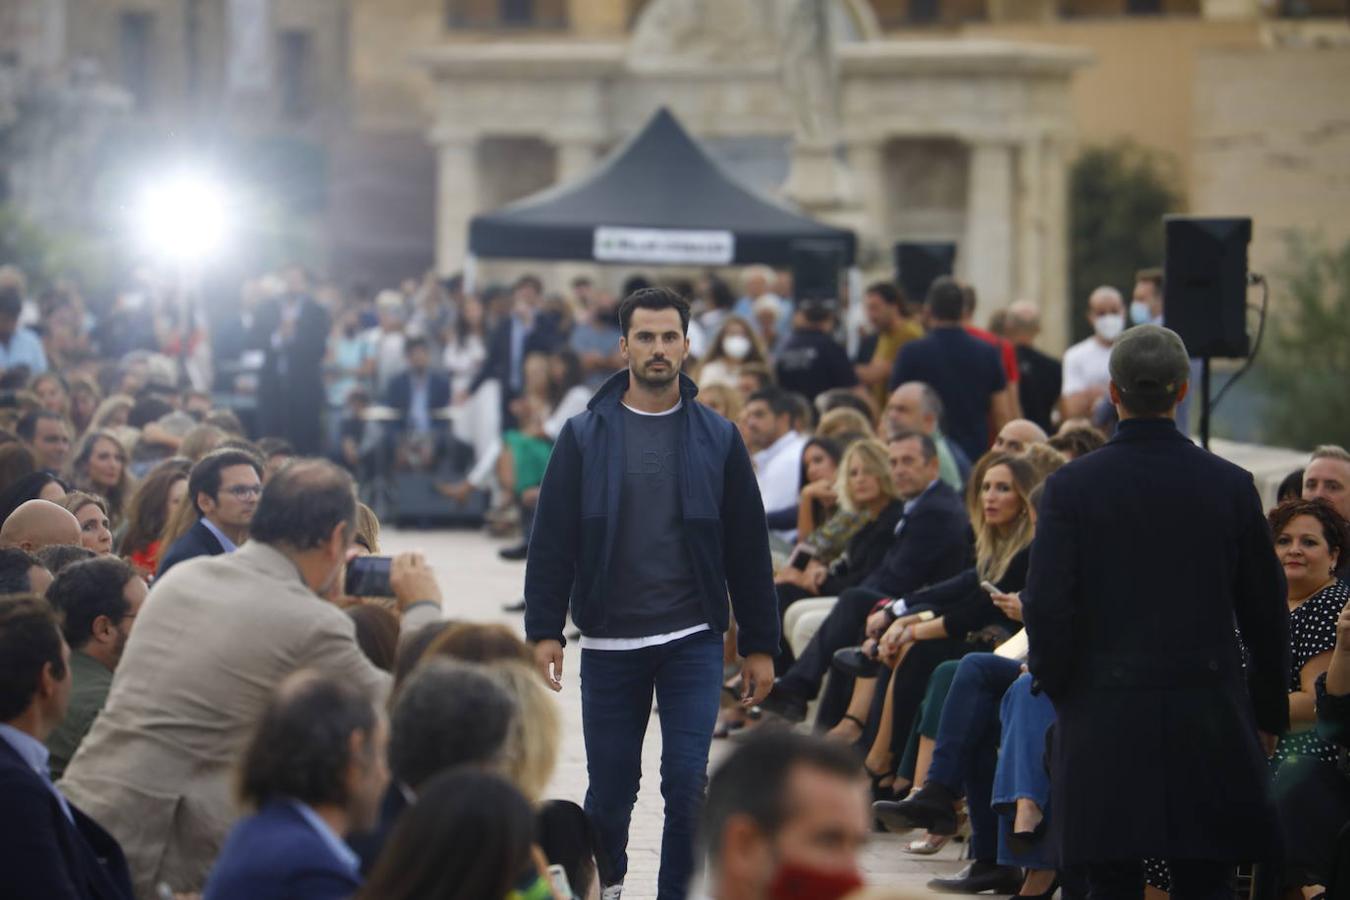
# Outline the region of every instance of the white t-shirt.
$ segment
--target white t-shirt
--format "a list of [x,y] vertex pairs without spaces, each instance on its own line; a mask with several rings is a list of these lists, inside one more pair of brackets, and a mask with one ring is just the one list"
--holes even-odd
[[1110,383],[1109,362],[1112,346],[1108,345],[1104,346],[1095,336],[1091,336],[1072,346],[1065,352],[1062,363],[1062,395],[1067,396],[1096,387],[1104,388]]
[[[798,505],[801,486],[801,457],[808,438],[790,430],[769,447],[755,454],[753,459],[764,508],[767,513]],[[792,541],[795,536],[795,529],[787,532],[774,532],[785,540]]]

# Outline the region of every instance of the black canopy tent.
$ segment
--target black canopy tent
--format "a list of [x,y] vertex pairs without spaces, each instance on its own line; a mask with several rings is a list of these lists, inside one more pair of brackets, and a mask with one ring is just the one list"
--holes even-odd
[[662,107],[642,130],[582,179],[535,194],[496,211],[473,217],[469,230],[469,253],[475,257],[583,261],[646,265],[734,265],[758,263],[784,267],[792,265],[794,245],[805,241],[816,247],[833,243],[839,248],[844,266],[853,265],[856,237],[851,231],[821,223],[760,197],[730,177],[687,132],[669,111]]

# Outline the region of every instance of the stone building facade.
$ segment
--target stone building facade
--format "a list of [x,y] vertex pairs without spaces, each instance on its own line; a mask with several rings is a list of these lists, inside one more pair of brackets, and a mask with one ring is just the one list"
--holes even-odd
[[[1082,52],[989,42],[863,40],[840,47],[841,150],[853,183],[850,201],[814,212],[855,228],[864,242],[863,266],[879,273],[888,269],[891,243],[898,238],[956,240],[960,247],[958,269],[976,285],[983,303],[991,308],[1021,296],[1054,298],[1046,340],[1062,344],[1065,335],[1055,330],[1066,289],[1066,172],[1074,135],[1069,93],[1073,72],[1090,61]],[[773,162],[789,157],[793,115],[773,67],[728,59],[689,65],[677,55],[661,60],[634,57],[626,43],[493,44],[443,46],[420,55],[437,83],[431,137],[438,154],[438,267],[448,272],[462,265],[468,220],[474,213],[503,203],[531,177],[544,182],[551,164],[553,178],[564,181],[588,172],[603,151],[635,131],[658,105],[669,106],[691,131],[713,145],[740,146],[743,167],[765,173],[784,170]],[[536,160],[532,172],[523,174],[510,162],[520,155]],[[509,164],[516,180],[505,184],[494,174]]]

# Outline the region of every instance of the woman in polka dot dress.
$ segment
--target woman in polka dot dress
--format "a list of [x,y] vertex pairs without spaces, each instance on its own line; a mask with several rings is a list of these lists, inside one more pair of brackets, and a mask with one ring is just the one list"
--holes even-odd
[[1350,587],[1334,573],[1350,548],[1350,525],[1330,506],[1320,501],[1290,500],[1270,513],[1271,529],[1287,581],[1291,648],[1289,691],[1291,731],[1281,737],[1272,760],[1275,781],[1274,789],[1286,853],[1283,882],[1287,888],[1326,884],[1326,844],[1333,840],[1341,822],[1326,822],[1318,812],[1322,805],[1311,800],[1327,791],[1326,785],[1338,780],[1336,747],[1316,732],[1316,681],[1328,669],[1336,642],[1336,621],[1350,598]]
[[[1275,792],[1289,859],[1285,876],[1289,885],[1317,883],[1311,867],[1296,859],[1324,842],[1322,823],[1310,821],[1301,797],[1330,777],[1325,768],[1335,771],[1338,749],[1315,732],[1315,681],[1328,668],[1336,641],[1336,621],[1350,598],[1350,586],[1334,574],[1350,547],[1350,526],[1328,503],[1295,499],[1283,503],[1269,514],[1271,530],[1287,581],[1291,652],[1289,682],[1291,730],[1280,738],[1271,762],[1275,778]],[[1160,860],[1145,860],[1148,885],[1165,892],[1170,884],[1166,864]]]

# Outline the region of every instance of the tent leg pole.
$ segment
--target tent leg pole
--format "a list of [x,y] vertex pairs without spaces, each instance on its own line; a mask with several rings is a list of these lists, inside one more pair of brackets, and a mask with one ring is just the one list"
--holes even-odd
[[471,294],[476,291],[477,271],[477,257],[471,253],[466,255],[464,260],[463,275],[463,289],[465,294]]

